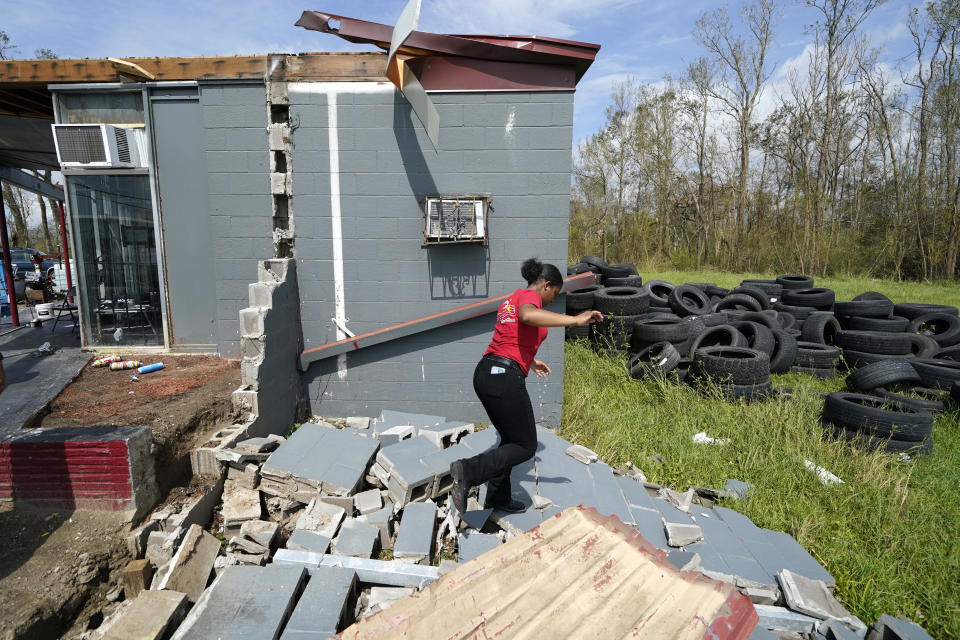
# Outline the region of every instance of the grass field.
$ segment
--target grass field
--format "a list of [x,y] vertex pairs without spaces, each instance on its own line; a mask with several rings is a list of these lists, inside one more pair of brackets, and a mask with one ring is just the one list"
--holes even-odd
[[[721,487],[729,477],[755,485],[749,500],[727,504],[749,516],[760,526],[789,532],[836,577],[838,599],[869,625],[884,613],[908,617],[926,628],[934,638],[960,638],[960,428],[956,411],[938,415],[934,427],[935,450],[932,455],[901,462],[894,455],[866,452],[824,437],[818,421],[824,400],[812,391],[835,391],[844,388],[843,378],[820,380],[800,374],[773,376],[773,384],[795,387],[793,399],[773,399],[749,405],[702,397],[686,386],[656,380],[637,382],[628,377],[622,359],[599,356],[583,344],[567,343],[562,436],[592,449],[613,466],[632,461],[651,481],[683,491],[690,486]],[[815,285],[834,288],[840,301],[867,290],[881,291],[897,302],[935,302],[960,306],[960,285],[818,278]],[[661,272],[644,274],[644,280],[659,279],[675,282],[714,282],[721,286],[734,286],[746,277],[764,277],[742,274]],[[842,477],[844,484],[825,486],[803,464],[806,458]],[[716,438],[730,438],[726,446],[693,445],[690,437],[701,430]]]

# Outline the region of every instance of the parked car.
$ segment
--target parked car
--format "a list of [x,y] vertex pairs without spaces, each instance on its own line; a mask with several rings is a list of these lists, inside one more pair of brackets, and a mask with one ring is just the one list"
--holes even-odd
[[[11,248],[10,251],[12,264],[18,271],[22,275],[28,280],[34,280],[36,277],[35,265],[32,256],[43,253],[38,250],[31,248]],[[53,258],[44,258],[42,262],[41,273],[46,274],[54,265],[59,263],[57,259]],[[0,256],[0,264],[2,264],[2,256]]]

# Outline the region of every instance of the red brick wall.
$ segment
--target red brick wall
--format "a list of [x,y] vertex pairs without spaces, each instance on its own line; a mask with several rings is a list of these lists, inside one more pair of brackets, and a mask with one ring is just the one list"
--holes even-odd
[[0,442],[0,498],[12,498],[40,505],[61,508],[85,508],[115,510],[126,510],[133,507],[133,491],[127,443],[123,440],[104,441]]

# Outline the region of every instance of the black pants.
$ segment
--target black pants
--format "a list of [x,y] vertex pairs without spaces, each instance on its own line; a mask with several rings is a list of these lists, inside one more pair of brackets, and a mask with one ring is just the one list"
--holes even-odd
[[[505,505],[511,498],[510,473],[513,467],[533,457],[536,451],[537,443],[535,421],[531,402],[525,386],[525,377],[518,365],[506,367],[501,363],[483,358],[475,369],[473,383],[475,391],[499,436],[501,441],[498,447],[464,460],[464,468],[467,480],[472,487],[487,482],[487,493],[485,501],[486,505]],[[492,371],[503,370],[501,374]]]

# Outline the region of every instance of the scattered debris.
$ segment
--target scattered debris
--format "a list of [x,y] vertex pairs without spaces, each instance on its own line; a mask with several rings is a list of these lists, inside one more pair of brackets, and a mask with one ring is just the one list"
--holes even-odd
[[572,445],[566,450],[566,454],[585,464],[590,464],[598,461],[599,457],[595,452],[580,445]]
[[553,502],[548,498],[539,495],[535,495],[532,499],[533,501],[532,506],[539,510],[543,510],[553,506]]
[[700,444],[719,445],[717,446],[729,444],[730,440],[729,438],[725,438],[717,439],[707,436],[705,432],[700,432],[693,435],[691,440],[695,443]]
[[693,524],[681,524],[663,521],[668,544],[672,547],[684,547],[704,539],[702,528]]
[[783,569],[778,574],[778,579],[788,607],[792,610],[801,613],[823,620],[835,619],[846,625],[856,632],[861,638],[866,632],[866,626],[857,618],[851,614],[835,599],[833,595],[823,582],[807,578],[797,574],[787,569]]
[[808,460],[805,460],[804,463],[806,468],[811,471],[816,473],[821,482],[825,485],[835,484],[840,483],[841,485],[844,481],[832,473]]

